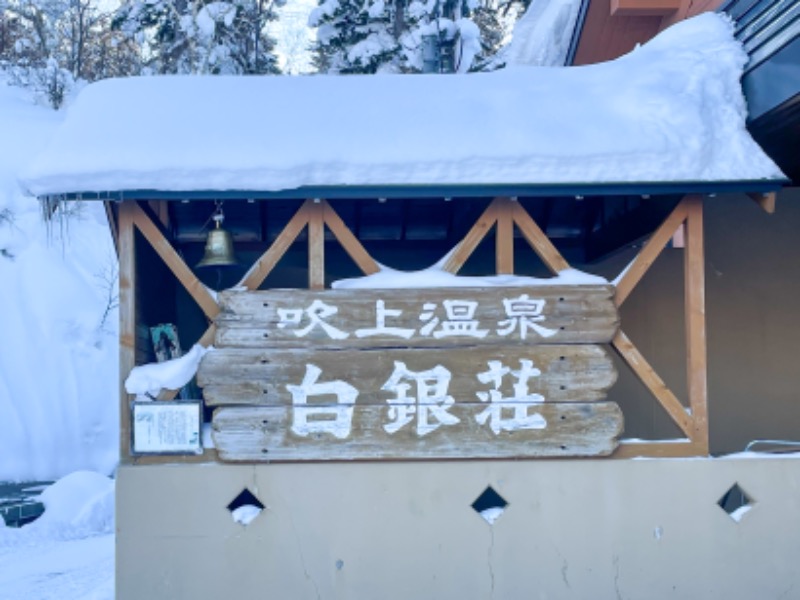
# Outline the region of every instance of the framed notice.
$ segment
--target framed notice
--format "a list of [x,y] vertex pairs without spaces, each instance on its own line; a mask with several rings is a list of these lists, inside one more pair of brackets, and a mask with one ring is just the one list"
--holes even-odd
[[201,454],[203,451],[201,439],[202,415],[202,402],[198,401],[170,401],[136,402],[132,403],[132,450],[134,454]]

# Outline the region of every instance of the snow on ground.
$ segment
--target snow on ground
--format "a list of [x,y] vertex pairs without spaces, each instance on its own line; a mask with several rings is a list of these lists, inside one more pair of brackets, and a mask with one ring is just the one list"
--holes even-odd
[[746,110],[739,79],[747,58],[725,16],[707,13],[675,25],[641,47],[612,62],[580,67],[512,67],[489,73],[442,75],[271,77],[153,77],[103,81],[84,88],[50,146],[25,170],[25,185],[36,194],[95,193],[145,189],[168,191],[215,190],[284,190],[306,186],[538,184],[704,181],[733,181],[783,178],[779,169],[754,142],[745,129]]
[[7,86],[0,74],[0,129],[3,133],[0,149],[0,318],[3,336],[0,346],[0,481],[49,480],[79,469],[93,469],[109,475],[116,466],[118,450],[117,312],[105,309],[115,302],[116,258],[101,204],[71,205],[69,216],[53,221],[49,228],[43,221],[38,201],[21,193],[17,180],[18,172],[46,142],[64,115],[47,108],[34,106],[23,90]]
[[19,529],[5,527],[0,520],[0,600],[111,600],[114,596],[114,481],[95,472],[81,471],[66,476],[42,492],[40,498],[47,508],[44,515],[36,521]]

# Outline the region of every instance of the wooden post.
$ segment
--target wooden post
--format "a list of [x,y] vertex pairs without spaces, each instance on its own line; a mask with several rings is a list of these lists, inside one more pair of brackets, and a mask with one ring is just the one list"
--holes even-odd
[[325,223],[339,243],[362,271],[366,275],[377,273],[380,269],[377,263],[367,252],[361,243],[345,224],[339,216],[327,202],[323,200],[323,211]]
[[513,200],[506,198],[502,198],[497,200],[498,204],[496,235],[496,274],[514,274],[514,231],[513,208]]
[[309,281],[309,289],[316,290],[320,290],[324,289],[325,268],[324,263],[324,207],[319,199],[315,199],[311,207],[311,212],[308,224]]
[[686,219],[688,198],[680,202],[673,211],[649,239],[621,278],[617,285],[616,298],[617,306],[621,306],[638,283],[659,256],[677,229]]
[[119,304],[120,326],[120,355],[119,366],[120,390],[119,394],[120,412],[120,458],[124,462],[129,458],[131,429],[128,396],[123,383],[135,365],[136,341],[136,311],[135,300],[136,278],[135,235],[133,202],[129,201],[119,204],[118,244],[119,242]]
[[691,439],[707,454],[709,449],[707,400],[707,363],[705,305],[704,246],[703,217],[702,197],[698,196],[687,197],[687,235],[684,266],[685,312],[687,355],[687,377],[689,404],[691,408],[694,434]]
[[544,232],[536,223],[522,206],[518,203],[514,203],[512,207],[513,211],[514,222],[520,230],[522,234],[532,248],[551,272],[556,275],[560,272],[571,267],[552,243]]
[[454,274],[458,272],[480,243],[497,221],[498,207],[499,199],[495,199],[485,210],[467,234],[459,243],[452,252],[443,265],[443,270]]
[[258,289],[280,260],[308,223],[312,202],[308,199],[295,214],[266,251],[250,268],[237,286],[253,290]]

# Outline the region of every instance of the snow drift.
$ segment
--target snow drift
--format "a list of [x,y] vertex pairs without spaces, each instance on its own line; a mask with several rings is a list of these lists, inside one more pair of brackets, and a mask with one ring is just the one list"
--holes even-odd
[[36,200],[23,196],[15,179],[19,171],[44,144],[64,115],[33,105],[24,92],[7,86],[0,78],[0,127],[5,143],[0,146],[0,216],[0,276],[0,315],[4,341],[0,346],[0,480],[51,480],[78,469],[90,469],[109,474],[116,467],[118,452],[118,387],[117,312],[105,313],[115,293],[116,257],[100,203],[71,207],[71,214],[47,228]]

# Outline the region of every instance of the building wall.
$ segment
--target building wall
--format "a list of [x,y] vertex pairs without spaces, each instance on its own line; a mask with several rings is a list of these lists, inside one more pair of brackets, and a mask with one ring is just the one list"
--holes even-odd
[[[741,451],[750,440],[766,438],[800,440],[800,367],[800,239],[800,188],[779,192],[776,214],[768,215],[746,196],[722,196],[705,200],[706,262],[706,303],[708,354],[710,443],[713,454]],[[680,399],[685,400],[684,328],[682,312],[683,290],[683,250],[667,248],[621,309],[622,327]],[[680,434],[640,384],[621,365],[620,378],[608,397],[620,403],[626,418],[626,437],[662,438]],[[635,249],[626,250],[598,265],[584,267],[613,279],[634,255]]]
[[[295,464],[248,466],[121,466],[117,483],[117,599],[122,600],[194,598],[367,599],[590,598],[594,600],[685,598],[792,598],[800,587],[800,544],[795,525],[800,503],[800,460],[789,458],[620,461],[498,461],[431,463]],[[267,508],[246,527],[234,521],[225,506],[246,486]],[[489,484],[509,503],[504,512],[491,527],[470,506]],[[755,501],[751,510],[737,523],[716,503],[735,482]]]

